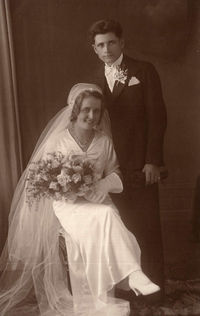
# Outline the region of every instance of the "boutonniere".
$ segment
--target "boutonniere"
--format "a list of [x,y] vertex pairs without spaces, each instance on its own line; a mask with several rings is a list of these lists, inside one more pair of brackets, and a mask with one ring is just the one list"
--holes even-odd
[[124,69],[119,66],[117,66],[116,69],[116,71],[114,75],[114,79],[123,84],[125,84],[126,81],[128,76],[128,69]]

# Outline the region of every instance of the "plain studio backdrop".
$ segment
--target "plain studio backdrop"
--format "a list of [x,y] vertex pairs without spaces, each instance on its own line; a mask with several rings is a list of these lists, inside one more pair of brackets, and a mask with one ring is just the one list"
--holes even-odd
[[[160,186],[161,200],[161,216],[162,220],[165,255],[166,277],[182,279],[200,276],[199,266],[200,256],[199,244],[190,243],[190,235],[192,212],[192,203],[196,179],[200,170],[200,123],[199,92],[200,76],[199,69],[200,63],[199,59],[200,47],[199,43],[200,21],[200,4],[198,0],[173,0],[66,0],[10,0],[10,13],[13,41],[13,47],[16,75],[16,86],[22,156],[24,168],[41,132],[51,117],[66,104],[68,92],[72,85],[83,80],[84,74],[89,72],[91,68],[95,66],[97,59],[87,41],[87,30],[94,21],[104,18],[113,18],[119,20],[123,27],[126,46],[125,52],[131,56],[152,62],[156,67],[160,75],[168,114],[168,126],[165,141],[165,161],[169,171],[169,178]],[[1,219],[2,227],[6,225],[9,209],[8,202],[1,205]],[[12,188],[7,189],[2,181],[3,190],[2,195],[7,193],[10,201]],[[1,232],[1,248],[5,240],[5,228]],[[8,160],[13,160],[13,155]]]

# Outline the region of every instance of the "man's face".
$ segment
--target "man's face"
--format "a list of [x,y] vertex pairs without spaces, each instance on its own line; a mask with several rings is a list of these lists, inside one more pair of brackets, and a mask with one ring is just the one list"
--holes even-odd
[[124,42],[123,39],[117,37],[114,33],[110,32],[109,33],[103,34],[97,34],[95,37],[93,47],[95,52],[101,60],[105,63],[109,65],[112,65],[120,56],[122,52],[124,46]]

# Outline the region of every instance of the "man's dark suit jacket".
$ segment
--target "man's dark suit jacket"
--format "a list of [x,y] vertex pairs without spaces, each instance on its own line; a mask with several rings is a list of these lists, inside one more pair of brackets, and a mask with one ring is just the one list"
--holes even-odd
[[[142,267],[149,277],[163,288],[164,277],[163,266],[163,254],[158,195],[158,185],[145,186],[145,180],[144,175],[141,171],[146,163],[153,164],[160,166],[164,165],[163,158],[163,140],[166,127],[166,111],[163,99],[160,81],[159,77],[153,65],[147,62],[140,61],[124,56],[122,61],[121,68],[128,71],[127,78],[124,84],[120,83],[114,86],[113,93],[110,92],[104,72],[104,66],[103,62],[93,78],[93,83],[97,84],[102,88],[105,95],[106,106],[110,115],[113,139],[120,166],[123,176],[123,183],[124,189],[122,194],[113,194],[112,198],[119,210],[123,220],[130,231],[134,233],[142,249]],[[135,186],[136,179],[135,174],[139,174],[143,175],[143,185]],[[131,80],[134,84],[130,86]]]
[[[110,116],[112,129],[113,139],[122,172],[124,177],[125,183],[130,183],[132,174],[134,170],[141,170],[146,163],[153,164],[160,166],[164,165],[163,158],[163,140],[166,127],[166,111],[163,99],[160,81],[159,77],[153,65],[147,62],[139,61],[124,55],[121,66],[124,70],[128,70],[127,78],[125,84],[119,83],[114,85],[113,93],[110,92],[104,73],[104,67],[103,62],[96,74],[94,81],[103,89],[105,95],[106,105]],[[129,86],[129,83],[132,77],[135,82],[139,81],[139,83]]]

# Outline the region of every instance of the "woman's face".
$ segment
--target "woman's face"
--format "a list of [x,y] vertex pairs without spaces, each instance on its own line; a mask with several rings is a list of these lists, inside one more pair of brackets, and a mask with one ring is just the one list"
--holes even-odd
[[90,130],[94,128],[99,122],[101,114],[101,105],[102,101],[99,99],[93,96],[88,96],[83,99],[79,114],[78,113],[77,119],[74,124],[83,129]]

